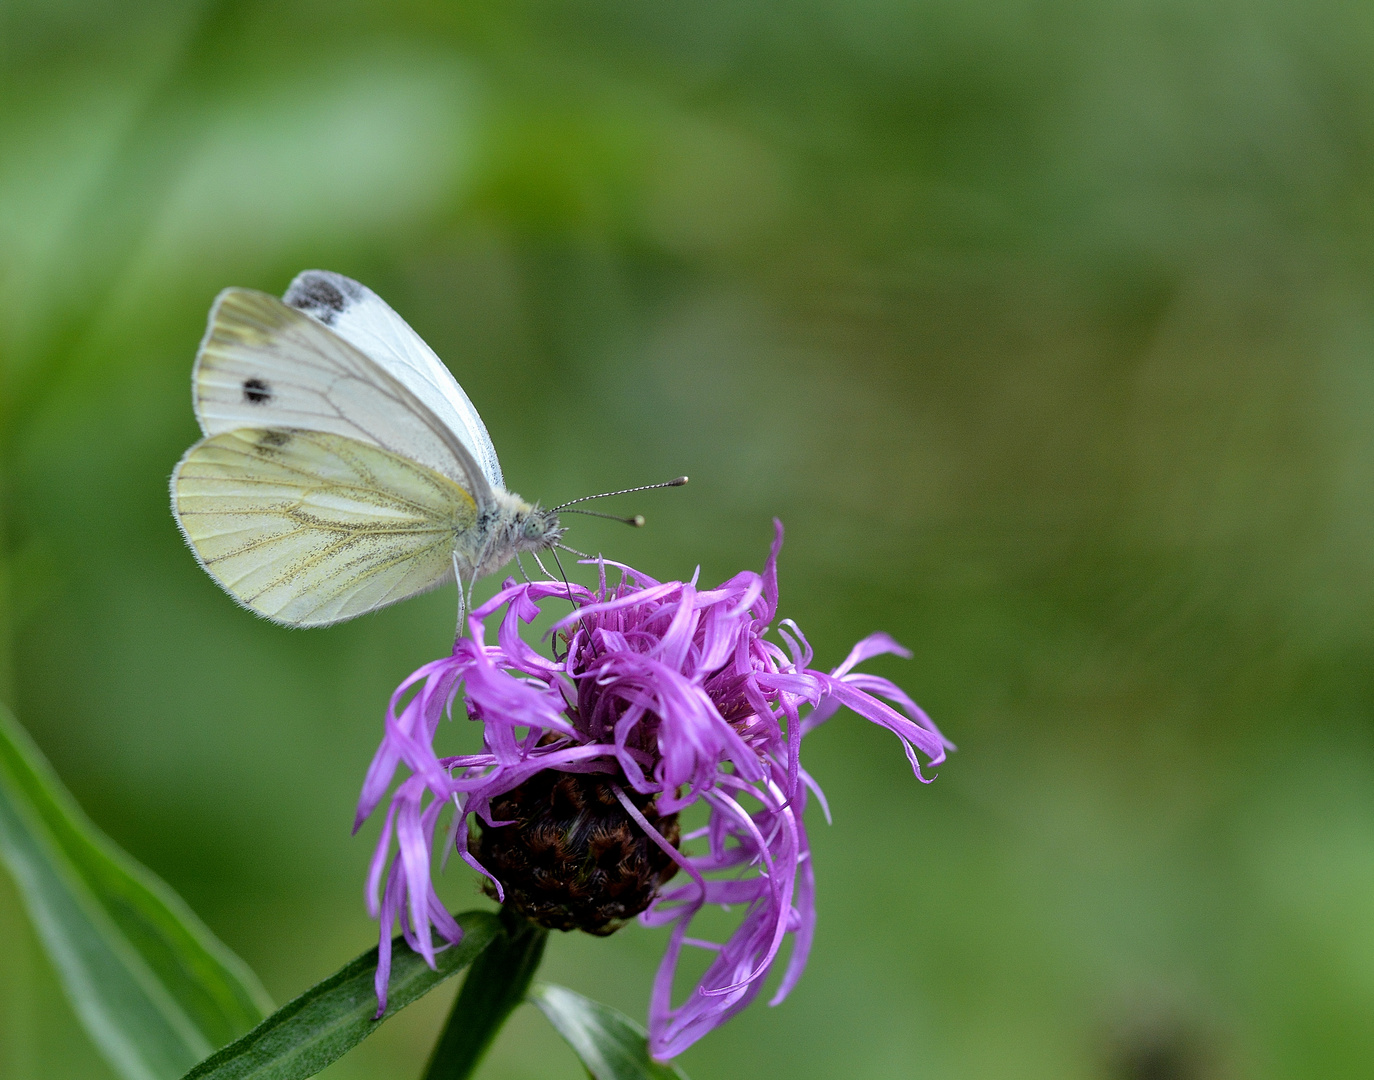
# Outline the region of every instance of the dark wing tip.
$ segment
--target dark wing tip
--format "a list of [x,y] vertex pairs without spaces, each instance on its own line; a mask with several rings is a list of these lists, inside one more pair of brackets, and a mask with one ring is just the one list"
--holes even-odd
[[363,287],[357,282],[338,273],[319,270],[310,270],[301,273],[293,280],[283,297],[283,302],[326,325],[331,325],[339,315],[363,295]]

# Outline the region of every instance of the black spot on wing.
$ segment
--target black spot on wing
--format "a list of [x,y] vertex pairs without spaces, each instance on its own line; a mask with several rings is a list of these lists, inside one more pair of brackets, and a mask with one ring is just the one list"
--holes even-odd
[[253,377],[244,381],[242,385],[243,399],[248,403],[255,405],[264,405],[270,402],[273,396],[271,389],[267,383],[261,378]]
[[299,275],[292,283],[283,298],[286,304],[301,311],[326,325],[332,325],[338,315],[362,295],[361,285],[341,275],[322,271],[310,271]]
[[254,442],[253,447],[254,452],[261,457],[271,460],[277,459],[283,450],[292,440],[291,432],[280,430],[268,429],[260,433]]

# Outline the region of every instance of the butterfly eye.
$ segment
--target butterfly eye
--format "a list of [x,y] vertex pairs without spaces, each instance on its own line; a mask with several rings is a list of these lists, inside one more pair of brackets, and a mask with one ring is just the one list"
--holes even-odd
[[540,523],[535,518],[529,518],[524,522],[523,529],[523,534],[528,539],[534,539],[541,535],[542,531]]

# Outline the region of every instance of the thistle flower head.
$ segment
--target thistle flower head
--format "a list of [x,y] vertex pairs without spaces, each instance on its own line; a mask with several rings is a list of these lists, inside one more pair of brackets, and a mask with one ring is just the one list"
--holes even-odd
[[[628,567],[602,561],[596,590],[560,582],[508,583],[473,614],[452,655],[418,669],[398,689],[387,712],[385,735],[363,784],[358,824],[380,805],[400,764],[410,771],[393,792],[369,875],[369,911],[382,922],[377,994],[384,1007],[392,922],[398,919],[408,944],[433,964],[435,936],[456,943],[462,932],[435,894],[429,868],[442,808],[456,806],[445,843],[485,877],[491,894],[545,926],[607,934],[635,915],[646,925],[672,927],[649,1005],[650,1050],[660,1059],[674,1056],[754,1000],[789,935],[794,943],[774,1004],[786,997],[805,967],[815,922],[814,881],[803,815],[809,793],[824,797],[799,760],[803,736],[844,706],[895,733],[922,781],[921,755],[938,766],[949,746],[925,714],[891,681],[854,670],[862,661],[883,653],[910,654],[884,633],[865,638],[829,673],[814,669],[808,640],[790,619],[776,624],[781,524],[763,573],[743,572],[711,590],[683,581],[658,582]],[[438,726],[461,696],[469,719],[482,725],[483,753],[439,758],[433,745]],[[743,908],[741,923],[723,944],[688,937],[694,916],[707,903]],[[555,625],[553,656],[539,653],[519,633],[551,598],[575,607]],[[716,954],[695,989],[674,1006],[673,984],[682,950],[689,945]],[[706,825],[680,836],[678,813],[703,803]],[[486,642],[488,620],[495,618],[496,644]]]

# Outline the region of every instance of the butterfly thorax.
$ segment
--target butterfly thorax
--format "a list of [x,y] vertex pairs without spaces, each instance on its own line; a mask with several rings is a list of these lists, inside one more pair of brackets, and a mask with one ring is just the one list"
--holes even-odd
[[479,577],[496,572],[519,553],[549,548],[561,538],[562,530],[556,512],[528,503],[515,493],[496,491],[492,505],[479,513],[477,522],[468,551],[459,550],[459,556],[469,563],[465,571]]

